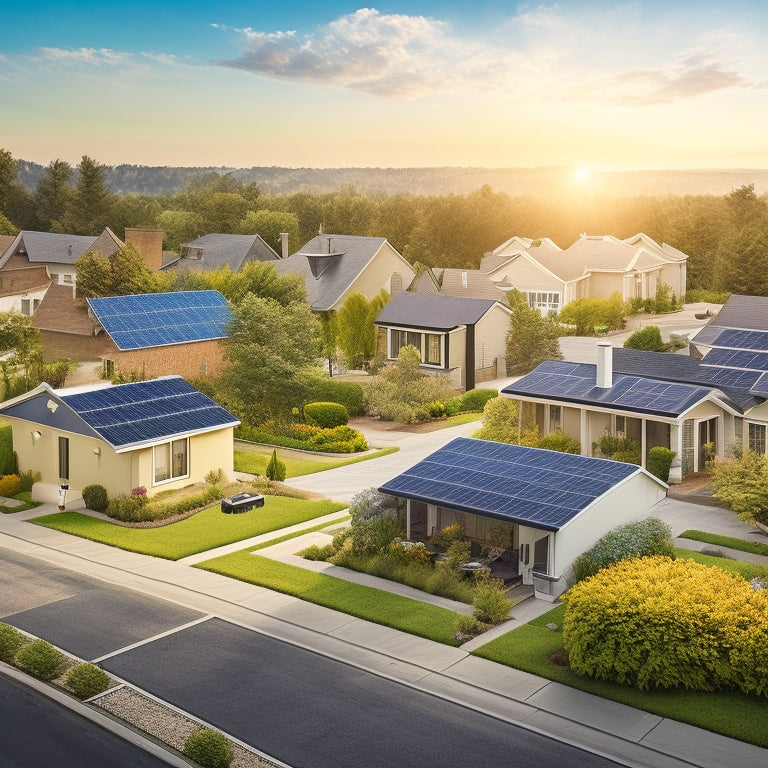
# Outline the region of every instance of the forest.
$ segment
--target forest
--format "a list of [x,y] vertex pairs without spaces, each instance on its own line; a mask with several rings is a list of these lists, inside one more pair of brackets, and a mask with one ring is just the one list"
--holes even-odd
[[543,188],[536,194],[511,194],[486,184],[464,194],[434,194],[363,192],[353,185],[330,191],[264,192],[256,182],[242,180],[233,172],[201,171],[188,177],[182,190],[163,194],[115,193],[109,185],[109,168],[86,155],[75,168],[63,160],[54,160],[39,174],[33,191],[19,180],[19,164],[7,150],[0,149],[0,234],[14,234],[20,229],[95,235],[108,226],[121,238],[126,227],[160,227],[165,233],[164,247],[171,251],[205,233],[258,233],[279,252],[279,232],[289,232],[291,253],[319,232],[384,237],[410,261],[440,267],[477,268],[481,257],[513,236],[550,239],[564,249],[583,233],[613,235],[623,239],[642,231],[659,242],[666,242],[689,255],[688,288],[768,296],[768,199],[756,193],[754,184],[744,184],[725,194],[635,194],[579,193],[554,183],[550,192]]

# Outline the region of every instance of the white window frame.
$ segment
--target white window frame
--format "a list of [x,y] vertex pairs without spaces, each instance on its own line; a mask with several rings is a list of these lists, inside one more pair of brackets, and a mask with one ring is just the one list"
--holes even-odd
[[549,405],[548,421],[549,433],[555,432],[563,430],[563,406],[557,405]]
[[[746,446],[748,450],[761,454],[765,454],[768,447],[768,429],[765,423],[748,421],[747,425]],[[762,442],[762,451],[758,451],[754,446],[757,442],[758,439]],[[762,437],[755,439],[753,436],[753,431],[762,431]]]
[[551,314],[558,313],[562,307],[562,293],[558,291],[527,291],[526,296],[529,307],[537,309],[543,314]]
[[[189,469],[190,465],[190,446],[189,437],[178,438],[159,443],[152,448],[152,486],[162,485],[182,479],[188,478],[190,475]],[[174,444],[180,442],[184,442],[185,446],[184,450],[185,454],[185,473],[176,475],[174,473],[174,463],[173,450]],[[163,479],[157,480],[157,451],[160,449],[167,449],[168,455],[169,476]]]

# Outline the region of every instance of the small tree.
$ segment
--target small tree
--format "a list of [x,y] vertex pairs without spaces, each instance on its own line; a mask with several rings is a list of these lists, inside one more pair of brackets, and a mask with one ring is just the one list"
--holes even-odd
[[559,328],[550,316],[541,314],[537,309],[528,306],[526,299],[520,292],[513,290],[508,293],[508,300],[512,313],[507,343],[508,372],[512,374],[522,374],[527,373],[546,360],[561,360],[562,356],[559,345]]
[[483,411],[483,426],[474,436],[481,439],[507,443],[533,446],[537,444],[539,440],[538,429],[531,419],[523,419],[522,425],[519,424],[519,402],[505,397],[499,397],[488,400]]
[[638,330],[631,334],[624,343],[624,348],[648,351],[665,352],[668,346],[662,341],[659,325],[651,325]]
[[727,507],[736,513],[742,521],[752,524],[768,525],[768,456],[748,451],[732,459],[714,465],[712,471],[713,495]]
[[276,450],[274,450],[266,468],[266,475],[269,480],[283,482],[286,477],[286,467],[285,463],[278,459]]

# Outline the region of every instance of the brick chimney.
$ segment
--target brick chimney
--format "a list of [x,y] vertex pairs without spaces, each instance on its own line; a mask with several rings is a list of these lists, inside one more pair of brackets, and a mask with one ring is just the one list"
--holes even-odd
[[597,346],[596,386],[599,388],[610,388],[613,386],[612,373],[612,351],[613,347],[610,342],[600,342]]
[[136,228],[126,228],[125,233],[125,242],[135,247],[137,251],[141,256],[145,264],[150,271],[154,271],[159,270],[162,266],[162,253],[163,237],[164,233],[162,229]]

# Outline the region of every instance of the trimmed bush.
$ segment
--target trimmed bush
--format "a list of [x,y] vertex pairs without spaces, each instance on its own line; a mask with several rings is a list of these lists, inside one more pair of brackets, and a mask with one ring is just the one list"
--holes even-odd
[[43,640],[34,640],[21,648],[16,654],[14,662],[17,667],[40,679],[50,680],[58,676],[64,661],[64,656],[51,644]]
[[672,559],[675,557],[670,525],[654,516],[646,519],[620,526],[610,531],[604,536],[590,549],[575,560],[573,566],[573,581],[577,582],[594,575],[600,570],[610,566],[622,560],[647,556],[660,556]]
[[10,425],[0,426],[0,475],[6,475],[16,473],[18,469],[17,462],[13,448],[12,429]]
[[267,465],[265,472],[268,479],[281,482],[285,480],[286,476],[286,467],[285,463],[278,459],[276,451],[274,449],[272,455]]
[[504,583],[499,579],[486,579],[478,582],[476,586],[476,595],[473,601],[473,617],[483,623],[494,625],[499,624],[509,619],[512,606],[512,601],[506,597]]
[[269,422],[259,427],[244,425],[235,428],[235,438],[268,445],[274,445],[302,450],[333,453],[349,453],[366,451],[368,446],[364,436],[358,431],[343,425],[329,429],[325,429],[307,424],[295,424],[279,427],[273,422]]
[[309,388],[311,401],[322,402],[331,402],[343,405],[350,416],[357,416],[363,413],[364,394],[362,386],[356,382],[349,382],[339,381],[331,378],[323,377],[313,381]]
[[318,545],[313,545],[299,553],[301,557],[308,560],[315,561],[324,561],[335,554],[336,550],[332,543],[323,547],[319,547]]
[[0,623],[0,661],[8,663],[12,663],[15,656],[19,650],[27,641],[26,636],[13,626],[4,623]]
[[315,402],[304,405],[304,415],[307,423],[326,429],[347,425],[349,420],[349,414],[347,410],[343,405],[332,402]]
[[133,494],[129,496],[121,494],[110,500],[107,507],[106,514],[115,519],[124,522],[145,522],[165,519],[173,516],[202,508],[223,497],[222,491],[218,487],[213,486],[191,495],[181,498],[166,500],[158,498],[150,499],[144,494]]
[[71,668],[67,674],[65,679],[65,683],[79,699],[88,699],[108,689],[110,685],[110,680],[108,675],[101,669],[93,664],[87,663],[81,663]]
[[133,495],[119,494],[108,501],[107,507],[105,511],[108,516],[123,522],[139,522],[151,519],[143,512],[148,502],[148,497],[145,495]]
[[11,474],[0,477],[0,496],[10,498],[12,498],[21,491],[21,486],[20,478],[18,474]]
[[630,335],[624,343],[623,347],[629,349],[660,352],[666,351],[667,347],[662,339],[659,326],[655,325],[650,325],[636,331]]
[[492,389],[487,389],[477,388],[465,392],[461,397],[461,402],[462,410],[466,412],[482,412],[486,404],[489,400],[499,396],[498,390]]
[[104,513],[107,509],[109,501],[107,491],[103,486],[97,484],[93,484],[84,487],[82,491],[84,501],[86,508],[94,511]]
[[184,746],[184,754],[203,768],[229,768],[234,756],[229,742],[221,733],[208,729],[203,729],[192,733],[187,739]]
[[648,451],[647,467],[648,471],[660,479],[664,482],[668,482],[671,464],[676,454],[675,452],[663,446],[654,446]]
[[563,432],[558,430],[553,432],[541,438],[537,443],[537,447],[576,455],[580,454],[581,449],[579,441],[570,437]]
[[768,591],[755,591],[747,580],[716,567],[702,565],[690,559],[670,560],[660,556],[622,561],[570,589],[564,596],[566,610],[563,625],[563,639],[572,670],[580,674],[642,689],[683,687],[703,691],[735,689],[768,698]]

